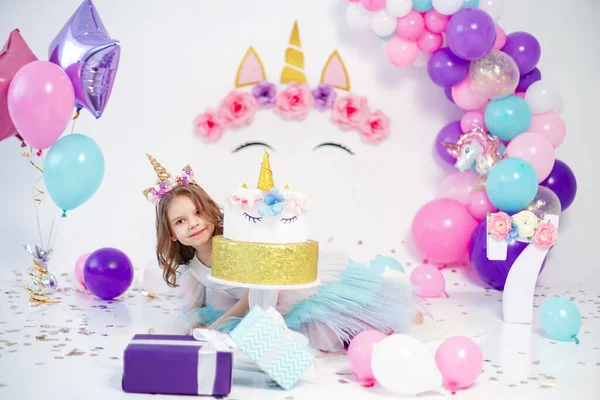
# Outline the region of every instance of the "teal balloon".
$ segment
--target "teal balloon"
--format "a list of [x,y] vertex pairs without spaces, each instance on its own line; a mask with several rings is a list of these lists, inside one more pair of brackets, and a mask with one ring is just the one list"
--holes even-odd
[[496,99],[490,102],[486,107],[484,117],[485,123],[490,133],[497,136],[503,141],[510,141],[521,133],[525,133],[531,127],[532,121],[532,112],[526,101],[520,97],[515,95],[511,95],[500,99]]
[[433,7],[432,0],[413,0],[413,9],[419,12],[425,12],[431,10]]
[[401,272],[405,272],[401,264],[395,259],[391,257],[387,256],[377,256],[372,260],[370,264],[370,268],[385,270],[391,269],[400,271]]
[[574,340],[578,343],[577,336],[581,327],[581,315],[576,304],[569,300],[561,297],[554,297],[545,302],[541,309],[541,322],[548,335],[557,340],[566,341]]
[[375,35],[378,37],[378,38],[384,41],[388,41],[396,35],[396,33],[393,33],[393,34],[386,36]]
[[488,174],[486,186],[486,191],[489,199],[493,205],[501,211],[510,212],[516,212],[523,209],[534,200],[538,190],[538,179],[536,171],[528,161],[518,158],[507,158],[502,160],[491,168]]
[[97,144],[90,137],[80,134],[71,134],[64,136],[54,143],[48,152],[44,164],[44,179],[47,190],[54,203],[64,212],[62,216],[66,216],[66,211],[74,209],[89,200],[97,191],[104,177],[105,167],[103,153]]
[[478,8],[479,6],[479,0],[464,0],[464,2],[462,8]]

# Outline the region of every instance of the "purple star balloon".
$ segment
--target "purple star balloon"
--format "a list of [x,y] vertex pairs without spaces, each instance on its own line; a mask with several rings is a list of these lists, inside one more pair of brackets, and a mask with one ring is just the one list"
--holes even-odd
[[120,43],[108,34],[91,0],[85,0],[72,16],[51,44],[49,50],[49,60],[58,65],[67,73],[74,87],[76,105],[77,109],[86,108],[98,119],[102,115],[110,96],[118,67],[120,55]]

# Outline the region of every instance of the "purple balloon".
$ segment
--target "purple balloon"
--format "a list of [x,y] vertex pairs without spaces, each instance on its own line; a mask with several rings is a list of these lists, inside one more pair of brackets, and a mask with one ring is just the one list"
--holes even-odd
[[[487,220],[482,220],[473,233],[468,247],[470,260],[473,267],[482,281],[497,290],[503,291],[508,274],[512,265],[522,252],[529,244],[517,241],[513,241],[508,245],[507,256],[506,260],[496,260],[492,261],[487,258],[487,249],[486,245],[487,241]],[[545,259],[540,272],[544,269],[546,260]]]
[[529,87],[535,82],[541,80],[542,77],[541,72],[538,68],[534,68],[532,71],[527,74],[521,76],[519,83],[516,89],[516,92],[526,92]]
[[445,87],[444,90],[445,95],[448,100],[454,104],[455,104],[454,100],[452,96],[452,87]]
[[49,60],[62,68],[69,77],[74,87],[77,110],[86,107],[96,118],[100,118],[104,111],[112,90],[120,58],[120,43],[108,34],[91,0],[85,0],[75,12],[50,45],[49,50]]
[[506,43],[501,50],[513,58],[517,65],[518,65],[521,76],[525,75],[533,71],[540,59],[541,55],[541,48],[537,39],[532,35],[526,32],[515,32],[507,35]]
[[114,299],[124,293],[130,286],[133,280],[133,267],[130,260],[122,251],[112,248],[102,248],[92,253],[87,259],[84,266],[84,281],[88,289],[94,294],[100,298],[106,300]]
[[458,57],[448,48],[443,48],[433,53],[428,63],[427,70],[431,79],[436,85],[444,87],[451,87],[463,81],[469,73],[470,62]]
[[486,54],[492,49],[496,39],[496,29],[495,24],[490,15],[478,8],[466,8],[460,10],[451,17],[447,26],[446,33],[447,42],[450,49],[455,55],[466,60],[474,60],[480,58]]
[[460,123],[460,121],[455,121],[449,123],[441,129],[437,136],[436,135],[435,147],[438,154],[442,160],[449,164],[454,165],[456,161],[456,159],[448,153],[448,149],[441,144],[443,142],[447,143],[454,144],[458,141],[459,136],[463,134]]
[[554,166],[548,177],[540,184],[552,190],[560,199],[562,211],[565,211],[573,202],[576,196],[577,190],[577,183],[575,175],[569,166],[565,163],[557,159],[556,158]]

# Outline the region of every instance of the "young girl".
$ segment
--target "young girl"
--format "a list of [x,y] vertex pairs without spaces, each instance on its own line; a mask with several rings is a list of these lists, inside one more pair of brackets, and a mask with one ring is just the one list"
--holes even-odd
[[[227,332],[234,328],[249,310],[248,299],[248,290],[217,284],[207,279],[211,267],[212,237],[222,234],[222,211],[213,199],[195,182],[193,172],[189,166],[185,168],[180,176],[172,177],[152,157],[148,155],[159,178],[157,185],[145,191],[146,197],[156,205],[157,255],[166,282],[170,287],[181,286],[187,299],[188,323],[190,328],[202,326]],[[318,288],[295,291],[280,291],[278,298],[277,309],[283,316],[289,328],[306,335],[312,347],[327,351],[339,351],[356,335],[365,330],[376,329],[386,333],[406,331],[414,320],[420,315],[411,284],[405,274],[397,271],[382,271],[351,262],[342,254],[319,249],[319,277],[322,283]]]

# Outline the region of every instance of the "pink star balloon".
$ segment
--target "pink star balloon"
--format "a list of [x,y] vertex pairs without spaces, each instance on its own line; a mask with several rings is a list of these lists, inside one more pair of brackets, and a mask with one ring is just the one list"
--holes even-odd
[[121,46],[118,41],[110,37],[103,24],[94,5],[91,0],[84,0],[51,44],[49,48],[49,60],[58,65],[67,73],[74,87],[77,110],[84,108],[89,110],[96,118],[100,118],[104,111],[112,90],[119,63]]
[[28,46],[21,35],[19,29],[15,29],[10,34],[8,40],[0,52],[0,141],[17,134],[17,132],[9,114],[8,107],[8,92],[10,84],[14,76],[24,65],[37,60],[37,58]]

